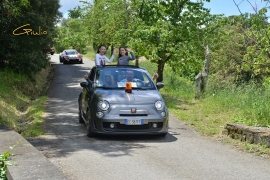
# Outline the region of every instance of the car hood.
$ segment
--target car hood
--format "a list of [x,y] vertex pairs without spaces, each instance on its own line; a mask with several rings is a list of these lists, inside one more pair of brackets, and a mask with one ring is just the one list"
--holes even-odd
[[157,90],[133,90],[132,93],[127,93],[122,89],[120,90],[97,90],[97,94],[99,97],[100,98],[107,101],[111,103],[115,103],[137,104],[150,104],[154,103],[158,100],[162,100],[162,98],[160,94]]

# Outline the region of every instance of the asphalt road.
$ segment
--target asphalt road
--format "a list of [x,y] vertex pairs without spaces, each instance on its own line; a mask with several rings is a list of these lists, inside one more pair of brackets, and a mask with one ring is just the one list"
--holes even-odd
[[73,180],[183,180],[270,180],[270,160],[239,151],[231,145],[213,141],[201,136],[182,122],[170,115],[169,126],[169,134],[164,138],[160,137],[142,136],[128,136],[124,137],[120,136],[113,137],[105,136],[93,138],[86,137],[86,127],[78,122],[78,95],[82,89],[79,85],[80,81],[84,81],[83,76],[93,66],[94,62],[84,58],[84,64],[72,64],[64,65],[59,62],[58,53],[52,56],[53,67],[55,65],[55,76],[49,89],[45,118],[46,135],[27,140],[31,143],[38,149],[57,167],[69,178]]

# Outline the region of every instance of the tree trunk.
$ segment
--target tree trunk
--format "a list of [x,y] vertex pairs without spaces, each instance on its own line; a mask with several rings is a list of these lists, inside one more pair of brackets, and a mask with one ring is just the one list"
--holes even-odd
[[136,56],[135,65],[138,66],[139,66],[139,56],[136,55],[135,58]]
[[206,49],[206,53],[204,65],[203,71],[207,73],[208,74],[209,74],[210,62],[210,50],[207,44]]
[[114,48],[114,45],[111,45],[111,56],[112,56]]
[[159,61],[158,62],[158,72],[157,72],[159,76],[157,79],[157,82],[163,82],[163,74],[165,63],[165,61],[161,61],[163,60]]
[[[139,55],[136,53],[135,56],[135,65],[138,66],[139,66]],[[137,45],[135,48],[135,52],[138,52],[137,49]]]

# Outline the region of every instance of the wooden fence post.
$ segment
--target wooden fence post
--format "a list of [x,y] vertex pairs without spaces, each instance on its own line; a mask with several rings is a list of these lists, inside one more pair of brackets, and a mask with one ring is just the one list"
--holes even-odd
[[199,73],[195,78],[195,99],[199,99],[202,95],[205,92],[208,78],[209,71],[210,65],[210,51],[208,45],[206,47],[206,54],[205,58],[204,65],[202,72]]

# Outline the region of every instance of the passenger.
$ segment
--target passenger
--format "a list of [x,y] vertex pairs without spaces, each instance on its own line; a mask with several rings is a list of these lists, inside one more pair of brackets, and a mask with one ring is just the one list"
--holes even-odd
[[106,62],[110,63],[113,62],[115,53],[116,53],[116,49],[113,50],[113,53],[110,59],[109,59],[105,56],[106,50],[106,49],[105,45],[100,45],[98,48],[97,54],[95,56],[95,65],[98,66],[105,66]]
[[[129,61],[135,60],[135,58],[134,54],[131,49],[127,48],[123,46],[119,48],[118,62],[117,65],[129,65]],[[128,56],[128,52],[130,52],[131,56],[132,57]]]
[[89,76],[90,72],[89,74],[85,74],[84,77],[84,78],[86,81],[86,85],[92,84],[91,83],[91,82],[88,76]]
[[111,75],[107,75],[105,74],[104,82],[103,85],[108,86],[115,86],[116,85],[114,81],[112,76]]

